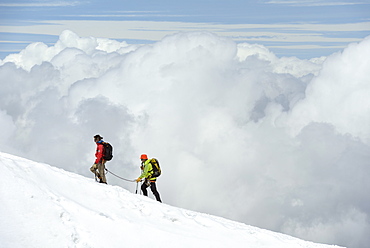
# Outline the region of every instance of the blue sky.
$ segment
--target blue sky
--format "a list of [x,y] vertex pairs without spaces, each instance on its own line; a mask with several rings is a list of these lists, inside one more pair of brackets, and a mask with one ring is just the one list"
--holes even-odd
[[59,35],[63,30],[68,29],[82,36],[104,37],[132,43],[151,43],[161,39],[166,35],[184,31],[210,31],[222,36],[230,37],[236,42],[258,43],[266,46],[278,56],[296,56],[300,58],[308,58],[325,56],[342,49],[350,43],[359,41],[370,34],[370,0],[288,0],[243,0],[212,0],[171,1],[167,0],[155,1],[148,0],[136,1],[114,0],[103,1],[91,0],[74,1],[60,0],[56,1],[52,0],[26,1],[2,0],[0,4],[0,60],[10,53],[17,53],[30,43],[38,41],[51,45],[57,41]]

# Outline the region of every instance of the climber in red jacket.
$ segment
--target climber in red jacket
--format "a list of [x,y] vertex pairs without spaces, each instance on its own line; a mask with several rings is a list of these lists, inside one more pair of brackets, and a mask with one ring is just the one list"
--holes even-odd
[[95,174],[95,176],[99,179],[99,183],[103,183],[107,184],[107,183],[105,175],[105,165],[106,161],[103,158],[103,151],[104,147],[102,143],[104,142],[102,137],[99,135],[95,135],[94,137],[94,141],[95,141],[97,145],[97,149],[95,155],[96,158],[94,163],[92,167],[90,168],[91,172]]

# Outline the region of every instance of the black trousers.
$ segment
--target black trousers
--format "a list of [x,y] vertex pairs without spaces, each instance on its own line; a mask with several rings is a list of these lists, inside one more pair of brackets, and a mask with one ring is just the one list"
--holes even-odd
[[153,181],[150,182],[146,179],[144,183],[142,184],[141,189],[144,195],[147,196],[148,196],[147,188],[149,187],[149,182],[150,184],[150,188],[157,201],[162,202],[158,191],[157,192],[156,183],[157,182]]

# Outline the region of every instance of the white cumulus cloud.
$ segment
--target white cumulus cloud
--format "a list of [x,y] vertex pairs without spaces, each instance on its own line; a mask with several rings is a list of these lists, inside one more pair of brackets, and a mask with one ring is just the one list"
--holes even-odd
[[[166,203],[235,219],[250,224],[320,242],[365,248],[370,241],[365,231],[370,229],[368,193],[370,184],[366,176],[370,173],[369,162],[369,72],[370,44],[368,38],[326,58],[303,60],[293,57],[279,58],[265,47],[258,44],[237,44],[231,40],[208,32],[188,32],[167,36],[154,44],[138,46],[112,40],[80,36],[70,31],[64,31],[52,47],[41,43],[32,43],[18,54],[10,55],[0,62],[0,76],[2,87],[0,102],[0,122],[6,133],[0,143],[0,149],[92,177],[89,168],[94,161],[95,144],[92,137],[98,133],[114,145],[114,159],[107,164],[108,169],[131,180],[139,175],[139,157],[142,152],[158,158],[162,166],[163,174],[158,181],[158,189]],[[108,182],[133,190],[137,186],[108,174]]]

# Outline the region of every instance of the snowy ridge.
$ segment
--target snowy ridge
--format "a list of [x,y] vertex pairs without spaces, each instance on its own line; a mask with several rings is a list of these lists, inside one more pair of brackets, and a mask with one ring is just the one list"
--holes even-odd
[[47,165],[0,152],[0,166],[2,173],[0,192],[1,199],[0,209],[1,213],[0,230],[1,247],[7,248],[28,247],[46,248],[85,247],[174,247],[230,247],[231,245],[254,248],[331,248],[339,246],[323,245],[305,241],[282,234],[257,228],[222,218],[190,211],[159,203],[147,197],[133,194],[122,188],[116,186],[97,184],[94,180]]

